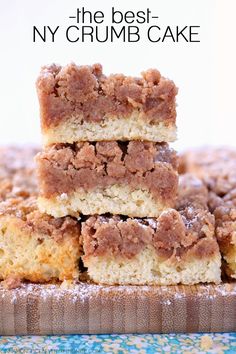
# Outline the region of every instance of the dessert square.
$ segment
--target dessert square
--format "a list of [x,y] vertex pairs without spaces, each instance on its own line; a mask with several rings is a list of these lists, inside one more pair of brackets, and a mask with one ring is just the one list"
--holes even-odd
[[129,142],[114,142],[83,142],[72,144],[57,144],[46,148],[37,155],[38,176],[40,189],[40,195],[38,199],[38,205],[41,212],[45,212],[56,217],[61,217],[66,215],[77,216],[81,214],[88,215],[109,213],[114,214],[120,214],[137,217],[156,217],[165,209],[174,206],[176,199],[178,181],[176,153],[165,143],[160,144],[156,143],[135,141]]
[[232,278],[236,278],[236,201],[236,150],[229,147],[210,147],[212,148],[198,149],[188,151],[182,155],[181,160],[182,171],[191,172],[200,177],[208,188],[209,193],[208,202],[210,209],[214,214],[216,222],[216,234],[217,238],[223,258],[223,268],[226,274]]
[[72,143],[80,141],[129,140],[143,140],[155,142],[170,142],[176,140],[176,107],[175,98],[177,94],[177,89],[173,81],[162,77],[158,71],[154,69],[147,70],[138,78],[117,74],[108,76],[104,75],[100,64],[89,66],[78,66],[73,63],[63,67],[55,64],[43,67],[36,84],[39,99],[41,116],[41,123],[44,145],[60,143]]
[[6,148],[0,148],[0,280],[11,279],[28,280],[34,282],[45,282],[53,280],[77,279],[79,274],[78,267],[78,262],[81,254],[80,237],[80,224],[75,220],[68,217],[55,219],[45,214],[40,213],[36,205],[37,195],[37,189],[34,163],[33,158],[37,150],[29,147],[10,147]]
[[[93,281],[100,284],[121,285],[131,284],[136,285],[166,285],[208,283],[219,283],[221,278],[221,258],[218,245],[214,233],[214,216],[207,210],[207,191],[200,180],[190,175],[181,177],[177,205],[179,210],[169,209],[165,211],[157,218],[132,219],[119,216],[92,216],[82,223],[83,262],[88,269],[88,274]],[[195,195],[197,198],[193,201]]]

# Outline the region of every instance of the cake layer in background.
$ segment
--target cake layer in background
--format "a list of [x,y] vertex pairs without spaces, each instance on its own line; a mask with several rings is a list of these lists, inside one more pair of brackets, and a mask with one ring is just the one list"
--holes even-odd
[[178,181],[177,166],[177,159],[175,151],[169,148],[167,143],[161,144],[157,143],[132,141],[133,142],[84,142],[72,144],[59,144],[46,148],[37,155],[38,176],[40,189],[40,196],[38,200],[38,205],[40,210],[56,217],[61,217],[67,215],[77,216],[81,213],[87,215],[102,214],[106,213],[127,215],[134,217],[158,217],[162,211],[175,205]]
[[116,216],[92,216],[82,223],[82,236],[84,252],[83,261],[88,270],[89,277],[98,284],[150,284],[164,285],[208,283],[207,282],[219,283],[221,276],[221,258],[214,231],[215,224],[213,215],[207,209],[207,191],[201,181],[187,174],[180,181],[178,203],[178,210],[170,209],[165,211],[157,218],[133,219]]
[[229,277],[236,278],[236,149],[228,147],[207,147],[186,151],[181,157],[181,167],[180,172],[191,172],[198,176],[203,180],[209,191],[208,203],[210,209],[214,214],[216,221],[216,235],[224,261],[223,268]]
[[170,142],[176,139],[176,105],[175,98],[178,90],[172,81],[162,77],[158,71],[154,69],[147,70],[138,78],[130,77],[120,74],[105,76],[99,63],[92,66],[78,66],[72,63],[64,67],[54,65],[43,67],[37,82],[37,88],[40,106],[42,134],[45,145],[57,143],[71,143],[81,141],[130,140],[143,140],[155,142]]
[[78,263],[81,253],[79,240],[80,236],[80,226],[78,222],[73,219],[68,217],[55,219],[38,211],[36,203],[37,191],[35,168],[33,158],[38,149],[27,147],[10,147],[6,148],[0,148],[0,279],[27,280],[34,282],[45,282],[52,280],[79,279]]
[[188,150],[181,154],[180,159],[179,168],[179,172],[182,173],[189,172],[202,179],[206,185],[208,189],[216,194],[216,195],[223,196],[229,192],[236,187],[236,149],[231,147],[208,147],[206,146],[189,150]]

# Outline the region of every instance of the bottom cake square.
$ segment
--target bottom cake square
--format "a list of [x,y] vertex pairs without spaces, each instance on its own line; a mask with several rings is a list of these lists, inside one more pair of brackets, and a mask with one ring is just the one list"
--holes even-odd
[[94,216],[87,219],[82,225],[82,240],[84,251],[83,261],[88,270],[88,274],[93,282],[102,284],[165,285],[206,283],[210,282],[218,284],[221,280],[221,258],[218,245],[214,233],[214,217],[207,209],[207,191],[199,179],[186,174],[180,179],[178,205],[178,209],[169,209],[163,212],[158,218],[134,219],[117,216]]

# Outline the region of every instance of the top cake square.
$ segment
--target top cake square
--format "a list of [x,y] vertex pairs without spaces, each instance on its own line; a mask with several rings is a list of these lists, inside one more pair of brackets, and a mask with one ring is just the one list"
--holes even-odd
[[140,140],[155,142],[173,142],[176,138],[176,104],[175,100],[177,89],[173,81],[162,77],[156,69],[149,69],[138,78],[126,76],[122,74],[104,75],[100,64],[95,64],[91,66],[78,66],[72,63],[64,67],[55,64],[43,67],[37,81],[37,90],[39,99],[41,116],[41,124],[44,144],[49,145],[57,143],[72,143],[81,141]]

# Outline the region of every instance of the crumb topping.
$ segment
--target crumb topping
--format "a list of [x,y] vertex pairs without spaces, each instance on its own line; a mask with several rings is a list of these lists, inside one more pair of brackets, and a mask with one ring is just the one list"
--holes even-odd
[[173,81],[167,79],[161,76],[158,70],[154,69],[150,69],[142,73],[140,78],[130,77],[120,74],[115,74],[108,76],[104,76],[101,64],[95,64],[91,66],[78,66],[72,63],[64,67],[54,64],[43,67],[37,81],[37,89],[39,98],[41,113],[41,120],[43,129],[50,127],[54,127],[72,117],[82,117],[78,123],[80,124],[84,121],[97,122],[102,121],[106,115],[121,117],[126,117],[130,115],[135,108],[143,113],[144,119],[151,123],[162,121],[166,124],[174,124],[176,117],[176,110],[175,97],[177,94],[177,89]]
[[79,187],[87,190],[91,190],[95,188],[105,188],[108,186],[116,184],[126,184],[132,189],[142,188],[147,189],[153,194],[154,198],[159,198],[172,201],[172,207],[174,205],[177,189],[178,178],[176,173],[177,167],[177,160],[176,153],[165,144],[161,144],[146,142],[134,141],[123,143],[114,141],[112,142],[102,142],[90,143],[90,142],[70,144],[57,144],[44,150],[43,152],[37,155],[38,172],[40,185],[40,196],[49,197],[59,195],[64,195],[76,191]]

